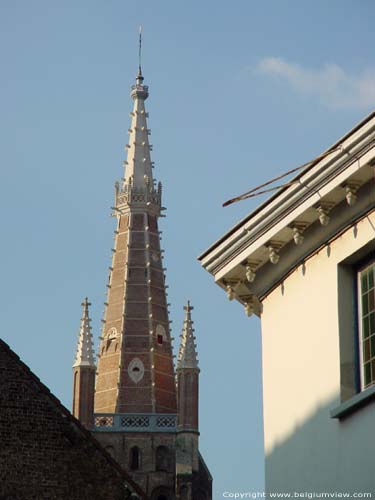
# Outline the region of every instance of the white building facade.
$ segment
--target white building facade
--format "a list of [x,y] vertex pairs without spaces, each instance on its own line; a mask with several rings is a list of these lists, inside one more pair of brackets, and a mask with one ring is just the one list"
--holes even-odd
[[266,459],[266,488],[268,492],[308,493],[341,492],[357,493],[368,492],[375,493],[375,432],[375,176],[375,113],[373,113],[302,171],[289,186],[284,187],[213,245],[199,258],[205,269],[211,273],[230,298],[242,303],[248,315],[255,313],[261,318],[263,371],[264,436]]

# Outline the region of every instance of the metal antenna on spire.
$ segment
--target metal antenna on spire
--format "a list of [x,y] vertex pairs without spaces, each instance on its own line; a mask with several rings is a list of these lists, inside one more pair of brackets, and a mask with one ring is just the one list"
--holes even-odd
[[139,72],[141,75],[141,65],[142,47],[142,25],[140,25],[139,28]]

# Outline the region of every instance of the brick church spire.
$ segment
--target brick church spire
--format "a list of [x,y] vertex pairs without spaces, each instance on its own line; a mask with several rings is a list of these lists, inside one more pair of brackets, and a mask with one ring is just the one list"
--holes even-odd
[[100,339],[94,401],[94,424],[91,429],[96,438],[142,488],[151,500],[198,499],[212,500],[212,478],[198,450],[198,368],[191,317],[191,307],[188,302],[177,369],[178,384],[176,384],[163,262],[158,221],[162,211],[162,186],[154,181],[151,157],[150,132],[147,122],[148,116],[145,106],[149,93],[140,65],[131,93],[133,102],[124,177],[115,184],[115,197],[113,215],[117,220],[108,281],[102,332]]
[[165,279],[160,246],[160,234],[158,228],[158,218],[162,209],[161,200],[161,183],[156,187],[153,178],[149,139],[150,131],[147,124],[148,115],[144,105],[149,93],[140,68],[131,91],[131,96],[134,102],[129,131],[129,142],[126,147],[125,175],[122,184],[116,182],[114,216],[118,219],[108,284],[108,290],[100,348],[95,397],[95,413],[176,413],[176,392],[174,378],[173,358],[167,307]]
[[178,358],[176,371],[177,375],[178,399],[178,426],[179,430],[186,430],[198,432],[198,416],[199,394],[199,371],[198,363],[193,325],[191,314],[193,308],[188,300],[187,306],[184,307],[185,315]]
[[186,498],[193,499],[197,497],[193,494],[193,476],[199,469],[199,426],[198,422],[199,404],[199,372],[193,324],[191,314],[192,308],[189,301],[185,307],[185,317],[182,332],[176,372],[177,376],[178,400],[178,433],[176,451],[176,468],[178,488],[181,491],[186,490]]
[[95,371],[96,369],[94,352],[89,313],[89,306],[91,305],[86,297],[82,303],[83,311],[80,326],[77,349],[73,365],[73,415],[81,421],[88,428],[92,426],[93,422],[94,391],[95,381]]

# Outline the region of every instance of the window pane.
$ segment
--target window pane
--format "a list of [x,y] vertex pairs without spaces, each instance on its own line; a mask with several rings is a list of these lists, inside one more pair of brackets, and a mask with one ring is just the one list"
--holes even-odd
[[362,293],[367,291],[368,287],[367,286],[367,272],[363,272],[362,275],[361,281],[362,285],[361,289]]
[[374,311],[375,307],[375,290],[371,290],[369,293],[368,298],[369,296],[369,311]]
[[373,312],[369,317],[369,322],[370,328],[369,326],[370,334],[374,334],[375,332],[375,312]]
[[375,357],[375,335],[373,335],[370,340],[371,348],[371,357]]
[[364,315],[368,313],[368,295],[366,294],[365,293],[362,297],[362,314]]
[[369,272],[369,288],[373,288],[374,286],[374,277],[375,269],[370,269]]
[[369,361],[371,356],[370,355],[370,339],[368,339],[364,341],[363,348],[363,352],[364,362],[365,362]]
[[369,335],[369,316],[368,316],[363,319],[363,338],[367,338]]
[[371,365],[370,363],[366,363],[364,366],[364,373],[365,381],[364,379],[365,386],[368,386],[371,382]]

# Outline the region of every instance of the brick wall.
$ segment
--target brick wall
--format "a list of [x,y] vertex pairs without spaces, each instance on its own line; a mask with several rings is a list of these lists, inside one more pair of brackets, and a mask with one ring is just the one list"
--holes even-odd
[[128,481],[125,474],[111,457],[107,454],[90,434],[70,414],[48,390],[4,343],[0,340],[0,498],[11,500],[50,500],[54,499],[85,500],[124,500],[128,497],[126,483],[133,489],[137,489],[136,485]]
[[[131,433],[105,432],[101,431],[95,433],[102,446],[108,450],[122,467],[127,470],[135,482],[141,486],[144,491],[151,497],[154,490],[161,486],[173,492],[175,488],[175,433]],[[165,446],[169,451],[168,469],[161,471],[157,471],[156,458],[156,451],[159,446]],[[139,470],[131,470],[130,465],[130,449],[135,446],[140,449],[140,466]]]

